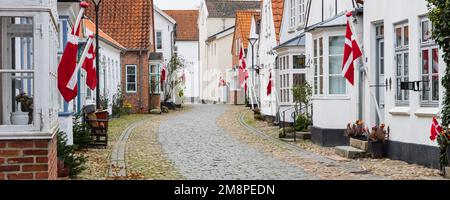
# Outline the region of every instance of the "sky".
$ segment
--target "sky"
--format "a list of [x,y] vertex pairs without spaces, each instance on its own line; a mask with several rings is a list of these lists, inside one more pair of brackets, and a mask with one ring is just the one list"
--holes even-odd
[[159,8],[163,10],[174,9],[181,10],[190,9],[194,9],[200,6],[201,0],[154,0],[154,2]]

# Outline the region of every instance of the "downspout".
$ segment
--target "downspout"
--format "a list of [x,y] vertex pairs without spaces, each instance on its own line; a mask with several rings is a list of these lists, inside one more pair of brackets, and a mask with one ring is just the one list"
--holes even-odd
[[143,81],[142,83],[143,76],[142,78],[144,71],[143,73],[142,58],[142,51],[140,48],[139,53],[139,73],[140,71],[139,76],[140,74],[139,79],[139,96],[140,94],[139,101],[139,107],[142,113],[143,105],[142,107],[143,97],[142,87]]
[[321,3],[322,9],[322,20],[321,20],[323,23],[324,19],[324,0],[322,0],[322,5]]

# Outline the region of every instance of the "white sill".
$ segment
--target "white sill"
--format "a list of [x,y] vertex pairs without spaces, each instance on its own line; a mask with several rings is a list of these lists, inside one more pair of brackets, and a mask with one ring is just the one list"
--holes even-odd
[[33,140],[37,139],[42,140],[47,140],[52,139],[57,132],[59,126],[55,126],[48,132],[37,131],[35,132],[31,131],[27,131],[7,132],[0,132],[0,140]]
[[439,113],[439,108],[435,107],[431,107],[427,108],[421,108],[417,109],[415,113],[414,114],[418,117],[438,117]]
[[350,100],[351,98],[347,96],[315,96],[310,99],[314,100]]
[[410,114],[410,108],[408,107],[394,107],[393,109],[389,110],[389,113],[392,115],[407,116],[411,115]]
[[288,33],[292,33],[296,31],[295,30],[293,27],[291,27],[288,29]]

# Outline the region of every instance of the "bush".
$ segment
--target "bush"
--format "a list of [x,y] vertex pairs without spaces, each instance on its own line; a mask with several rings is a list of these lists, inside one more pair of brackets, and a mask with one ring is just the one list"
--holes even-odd
[[76,149],[87,148],[91,142],[92,141],[91,136],[91,130],[89,125],[88,124],[81,121],[81,114],[79,113],[80,114],[75,114],[73,120],[73,136],[74,144]]
[[109,98],[106,96],[102,96],[104,95],[100,96],[100,104],[103,110],[107,110],[109,106]]
[[298,131],[306,131],[308,130],[308,126],[311,125],[311,121],[309,117],[310,116],[305,115],[301,115],[297,117],[295,124],[295,130]]
[[[75,146],[73,145],[67,145],[67,138],[65,133],[61,131],[58,130],[57,137],[57,155],[58,159],[62,160],[64,164],[64,168],[67,168],[69,171],[69,177],[72,178],[76,177],[79,174],[84,170],[86,169],[85,165],[86,161],[85,157],[81,155],[79,156],[75,155]],[[58,169],[58,171],[62,170],[63,169]]]
[[112,115],[116,117],[120,117],[122,114],[126,114],[126,111],[124,107],[125,103],[124,96],[122,92],[120,87],[119,86],[118,91],[114,96],[113,94],[112,107]]

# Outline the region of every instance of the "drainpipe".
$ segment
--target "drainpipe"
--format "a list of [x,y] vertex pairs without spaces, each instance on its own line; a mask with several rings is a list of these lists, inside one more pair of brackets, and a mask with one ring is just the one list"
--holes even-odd
[[142,100],[143,102],[142,90],[143,86],[142,88],[143,81],[142,83],[143,76],[142,78],[144,71],[143,73],[142,58],[142,50],[139,50],[139,80],[139,107],[141,110],[141,112],[143,107]]

